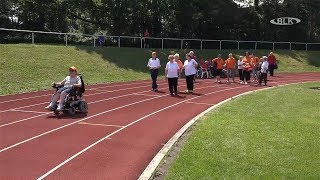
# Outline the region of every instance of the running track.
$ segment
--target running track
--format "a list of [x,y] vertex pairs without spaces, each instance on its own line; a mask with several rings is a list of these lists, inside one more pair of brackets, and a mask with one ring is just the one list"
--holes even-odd
[[[233,96],[252,90],[265,88],[252,85],[226,84],[216,84],[211,80],[199,80],[195,85],[195,95],[180,94],[180,98],[168,96],[167,83],[163,80],[159,80],[160,93],[150,92],[150,81],[141,81],[125,83],[92,85],[88,86],[84,97],[89,104],[89,113],[85,116],[80,114],[74,117],[64,116],[58,118],[50,112],[46,112],[43,107],[47,104],[53,91],[44,91],[13,95],[0,97],[0,179],[7,179],[108,179],[137,179],[145,168],[160,149],[179,129],[191,119],[211,106]],[[293,83],[313,81],[320,81],[320,73],[305,73],[303,74],[283,74],[270,78],[269,85],[275,86]],[[185,81],[181,79],[179,83],[179,90],[186,90]]]

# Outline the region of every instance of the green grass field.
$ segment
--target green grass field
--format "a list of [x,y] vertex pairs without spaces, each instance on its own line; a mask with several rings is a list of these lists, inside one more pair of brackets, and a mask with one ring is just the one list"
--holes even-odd
[[169,170],[166,179],[260,179],[320,179],[320,89],[319,91],[320,83],[307,83],[309,84],[292,85],[284,87],[258,92],[244,96],[227,103],[204,117],[194,127],[189,138]]
[[[72,46],[36,45],[17,44],[15,45],[0,45],[0,85],[0,95],[40,90],[50,88],[50,84],[54,81],[61,81],[67,74],[67,68],[74,65],[78,67],[80,72],[84,74],[85,82],[90,83],[115,82],[124,81],[130,81],[150,78],[146,65],[147,61],[150,56],[151,50],[131,48],[118,48],[114,47],[100,48],[96,48],[84,46]],[[290,51],[274,51],[279,60],[279,72],[293,72],[320,71],[320,52]],[[230,50],[216,51],[218,50],[196,50],[197,57],[207,59],[211,59],[221,53],[225,58],[231,51],[236,55],[243,54],[245,50],[238,51]],[[179,53],[183,56],[188,50],[162,50],[156,49],[164,67],[168,54]],[[259,51],[254,52],[259,56],[268,54],[268,51]]]

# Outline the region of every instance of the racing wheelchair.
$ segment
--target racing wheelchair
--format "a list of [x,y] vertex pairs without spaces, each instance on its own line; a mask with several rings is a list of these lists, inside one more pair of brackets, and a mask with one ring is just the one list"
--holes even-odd
[[[85,86],[82,75],[79,75],[79,76],[81,80],[81,87],[73,87],[69,94],[65,97],[63,104],[63,109],[62,113],[71,115],[75,115],[78,112],[83,113],[87,113],[88,111],[88,106],[87,102],[83,99],[83,94],[85,91]],[[55,88],[57,92],[59,89],[63,87],[64,86],[58,86],[54,83],[53,82],[52,87]],[[53,108],[54,114],[59,115],[60,113],[61,112],[57,111],[57,105]],[[52,97],[52,99],[54,95],[53,93]]]

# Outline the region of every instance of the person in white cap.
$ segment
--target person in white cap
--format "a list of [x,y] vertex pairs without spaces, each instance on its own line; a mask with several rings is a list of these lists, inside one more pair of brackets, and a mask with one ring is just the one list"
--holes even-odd
[[264,56],[262,57],[263,61],[261,65],[260,75],[259,84],[260,86],[262,83],[263,80],[264,82],[264,86],[267,86],[267,76],[269,65],[268,61],[268,57]]

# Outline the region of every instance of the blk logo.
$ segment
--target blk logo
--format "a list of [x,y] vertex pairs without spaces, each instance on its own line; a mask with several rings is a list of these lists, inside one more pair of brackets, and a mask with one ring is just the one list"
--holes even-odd
[[269,22],[275,25],[284,25],[282,26],[289,25],[294,25],[300,23],[301,21],[300,19],[291,17],[282,17],[274,19],[273,19]]

